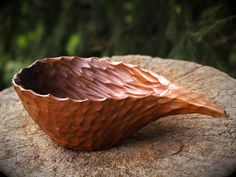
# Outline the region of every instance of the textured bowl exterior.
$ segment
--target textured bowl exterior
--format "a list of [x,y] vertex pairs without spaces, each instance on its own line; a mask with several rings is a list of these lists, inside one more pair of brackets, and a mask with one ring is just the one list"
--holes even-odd
[[37,61],[27,68],[25,68],[15,75],[13,79],[13,85],[22,103],[32,119],[53,139],[60,145],[70,148],[79,148],[87,150],[97,150],[111,147],[119,142],[150,122],[162,117],[173,114],[198,113],[209,115],[216,117],[224,117],[224,110],[220,107],[209,101],[205,97],[198,94],[194,93],[183,87],[173,83],[161,76],[133,65],[94,58],[64,57],[58,57],[56,58],[50,58]]

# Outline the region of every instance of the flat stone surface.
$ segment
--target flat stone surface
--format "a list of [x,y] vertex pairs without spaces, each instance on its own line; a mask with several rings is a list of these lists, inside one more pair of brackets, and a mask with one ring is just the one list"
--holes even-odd
[[209,99],[224,107],[228,115],[228,119],[214,119],[208,116],[196,114],[169,116],[154,122],[145,127],[112,149],[94,152],[88,152],[66,149],[57,145],[43,132],[38,127],[27,114],[14,91],[12,87],[0,92],[0,170],[9,177],[22,176],[30,177],[99,176],[131,176],[186,177],[203,176],[209,177],[228,176],[236,171],[236,80],[221,72],[211,67],[205,66],[190,62],[167,59],[153,58],[146,56],[117,56],[110,59],[139,65],[144,68],[149,69],[168,78],[170,80],[185,86],[196,92],[207,95]]

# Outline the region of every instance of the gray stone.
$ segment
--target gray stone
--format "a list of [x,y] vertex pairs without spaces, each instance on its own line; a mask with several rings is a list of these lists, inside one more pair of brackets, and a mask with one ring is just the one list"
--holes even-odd
[[120,60],[141,66],[163,75],[172,81],[183,85],[199,93],[205,94],[214,102],[224,107],[228,115],[228,119],[214,119],[208,116],[196,114],[169,116],[154,122],[145,127],[112,149],[94,152],[88,152],[66,149],[57,145],[43,132],[38,127],[31,119],[26,112],[12,88],[7,89],[0,92],[0,170],[8,176],[31,177],[98,176],[145,176],[174,177],[178,176],[183,177],[206,176],[210,177],[227,176],[236,171],[236,80],[230,77],[226,74],[211,67],[205,66],[190,62],[167,59],[154,58],[147,56],[117,56],[110,59],[120,61]]

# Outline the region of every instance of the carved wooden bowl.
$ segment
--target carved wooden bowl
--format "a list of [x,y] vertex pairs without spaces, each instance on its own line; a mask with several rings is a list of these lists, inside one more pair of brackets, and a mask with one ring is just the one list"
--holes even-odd
[[22,103],[32,118],[38,125],[42,129],[53,139],[60,145],[70,148],[80,148],[88,150],[95,150],[108,148],[116,144],[150,122],[156,120],[161,117],[173,114],[198,113],[209,115],[216,117],[224,117],[224,110],[197,93],[194,93],[183,87],[173,83],[161,76],[136,66],[119,62],[113,62],[105,59],[70,57],[58,57],[39,60],[28,67],[23,69],[13,77],[13,85]]

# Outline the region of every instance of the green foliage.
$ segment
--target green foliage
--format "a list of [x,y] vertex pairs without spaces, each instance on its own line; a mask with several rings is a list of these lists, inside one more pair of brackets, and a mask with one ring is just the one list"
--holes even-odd
[[78,45],[79,47],[80,40],[80,36],[76,34],[72,34],[74,35],[71,35],[67,43],[66,50],[67,54],[71,55],[75,55],[77,50]]
[[35,0],[7,0],[1,1],[0,8],[0,75],[0,89],[10,85],[12,75],[22,67],[27,65],[36,59],[52,56],[67,55],[90,56],[118,55],[131,54],[140,54],[189,60],[216,67],[236,77],[236,16],[233,3],[229,1],[211,0],[206,1],[196,0],[189,1],[185,0],[148,0],[144,1],[140,0],[109,1],[83,0],[73,0],[69,1],[65,0],[50,0],[46,2]]

